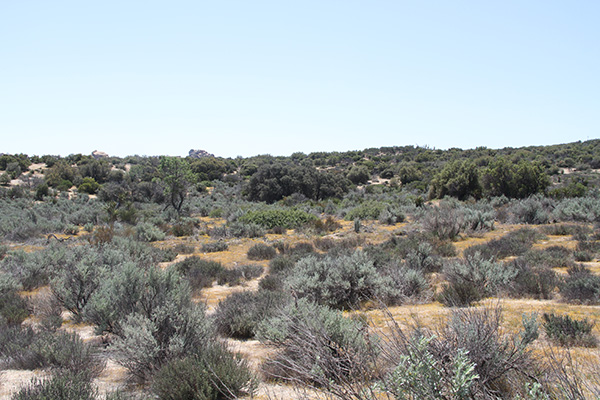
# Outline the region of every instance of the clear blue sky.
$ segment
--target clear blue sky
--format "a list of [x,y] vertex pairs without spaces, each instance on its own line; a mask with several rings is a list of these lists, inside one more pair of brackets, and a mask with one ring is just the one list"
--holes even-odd
[[115,155],[186,155],[190,148],[203,149],[221,156],[230,157],[261,154],[288,155],[296,151],[339,151],[396,145],[426,145],[437,148],[486,146],[494,148],[563,143],[600,137],[600,1],[354,1],[350,0],[290,1],[94,1],[0,0],[0,152],[38,154],[88,153],[96,149]]

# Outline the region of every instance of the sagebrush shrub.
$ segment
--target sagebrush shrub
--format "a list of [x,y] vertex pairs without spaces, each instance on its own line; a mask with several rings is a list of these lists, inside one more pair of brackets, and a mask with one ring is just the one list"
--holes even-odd
[[177,263],[173,266],[175,269],[189,280],[191,287],[195,290],[211,286],[213,283],[225,269],[220,262],[205,260],[197,256],[191,256],[182,261]]
[[44,380],[34,379],[27,385],[11,396],[11,400],[96,400],[98,395],[98,390],[92,383],[91,377],[87,373],[79,371],[58,371],[53,374],[47,379]]
[[572,346],[597,347],[597,340],[592,332],[594,323],[585,318],[581,320],[574,319],[567,315],[556,315],[553,313],[543,313],[543,325],[546,333],[549,339],[562,346]]
[[494,295],[508,286],[516,274],[514,270],[494,261],[476,252],[472,255],[466,255],[463,260],[448,263],[444,265],[442,271],[448,282],[444,288],[440,296],[440,301],[446,305],[451,306],[467,306],[486,297]]
[[217,331],[224,336],[241,339],[249,339],[255,336],[257,327],[260,323],[271,316],[290,299],[281,292],[266,291],[254,292],[245,291],[232,294],[218,304],[217,308],[214,315],[214,320]]
[[225,251],[228,249],[228,245],[226,242],[218,241],[216,242],[211,242],[203,244],[201,248],[202,252],[208,253],[211,252],[218,252]]
[[547,299],[551,298],[553,292],[559,282],[557,275],[550,267],[542,264],[541,265],[530,262],[527,258],[522,257],[505,264],[507,268],[516,272],[509,289],[510,294],[514,297],[531,297],[539,299]]
[[279,310],[274,316],[265,320],[259,325],[257,335],[261,341],[276,349],[277,353],[265,362],[262,368],[268,378],[286,380],[292,382],[300,381],[327,388],[332,383],[363,376],[372,376],[372,367],[368,343],[365,337],[365,326],[359,322],[343,316],[341,312],[301,299]]
[[[396,324],[390,325],[391,333],[386,334],[387,340],[382,343],[382,357],[391,367],[391,372],[381,380],[382,386],[393,393],[398,399],[419,399],[436,400],[441,398],[456,399],[474,399],[523,398],[529,385],[534,384],[539,385],[541,369],[529,349],[530,344],[538,338],[538,326],[535,316],[523,316],[523,327],[521,332],[509,335],[501,331],[501,310],[497,307],[487,307],[480,309],[454,309],[447,323],[435,328],[427,328],[417,324],[406,331]],[[549,388],[541,385],[537,388],[545,393]]]
[[315,302],[335,308],[354,308],[359,306],[362,301],[374,298],[386,298],[394,289],[390,279],[379,274],[373,263],[363,251],[356,251],[349,255],[327,256],[320,259],[314,256],[309,256],[298,261],[286,280],[286,285],[299,297],[305,297]]
[[595,304],[600,302],[600,276],[592,274],[589,269],[582,265],[578,265],[569,268],[567,277],[565,277],[560,287],[560,293],[565,300],[571,302],[580,302],[586,304]]
[[276,249],[272,246],[263,243],[259,243],[254,245],[248,250],[247,255],[248,259],[253,260],[270,260],[274,258],[277,254]]
[[137,225],[136,228],[136,234],[137,238],[141,241],[150,242],[164,240],[166,236],[166,234],[156,226],[150,223],[145,222]]
[[237,266],[233,268],[229,269],[225,269],[219,273],[217,279],[217,283],[220,285],[228,284],[229,286],[233,286],[241,284],[241,283],[258,277],[263,274],[264,268],[260,265],[249,264],[247,265]]
[[0,325],[2,320],[9,325],[20,325],[29,315],[28,305],[26,300],[21,297],[18,293],[19,286],[15,280],[4,274],[0,274]]
[[472,246],[464,250],[463,255],[467,256],[471,256],[479,252],[483,257],[488,258],[502,259],[511,256],[517,256],[522,255],[530,249],[535,241],[539,238],[539,234],[534,230],[527,228],[521,228],[521,229],[511,232],[497,239],[493,239],[486,243]]

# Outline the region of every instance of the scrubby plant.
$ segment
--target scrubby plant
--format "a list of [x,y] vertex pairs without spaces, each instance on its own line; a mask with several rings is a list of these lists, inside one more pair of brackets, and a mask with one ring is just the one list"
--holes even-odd
[[59,270],[54,278],[50,282],[52,291],[54,295],[64,308],[72,312],[76,321],[80,321],[82,317],[82,313],[90,298],[99,286],[103,272],[96,255],[92,254],[84,254],[82,259],[71,262],[65,265]]
[[3,272],[7,273],[11,276],[26,290],[30,290],[47,284],[51,272],[45,263],[43,258],[39,252],[27,253],[20,251],[9,252],[1,262],[0,267]]
[[439,207],[428,208],[422,215],[421,222],[425,230],[442,240],[448,239],[453,240],[459,235],[462,229],[464,221],[462,219],[462,215],[454,208],[442,205]]
[[254,245],[248,250],[247,255],[248,259],[253,260],[269,260],[274,258],[278,254],[274,247],[263,243],[258,243]]
[[290,299],[283,292],[264,291],[254,292],[246,291],[232,294],[222,301],[218,305],[214,315],[214,320],[217,332],[225,336],[234,338],[243,339],[253,338],[256,334],[257,326],[264,320],[270,317]]
[[497,239],[490,240],[489,242],[483,244],[471,246],[462,253],[465,255],[472,255],[476,253],[480,253],[486,258],[502,259],[511,256],[517,256],[522,255],[530,249],[533,244],[540,237],[539,233],[532,229],[526,228],[522,228],[518,230],[510,232],[502,237]]
[[588,262],[593,261],[594,258],[592,254],[586,251],[575,251],[573,254],[575,261],[582,262]]
[[197,227],[198,221],[192,218],[180,218],[171,226],[170,233],[177,237],[188,236],[192,236],[196,227]]
[[215,227],[210,229],[208,233],[211,237],[220,238],[242,237],[255,238],[264,236],[265,232],[265,228],[255,223],[246,223],[237,221],[228,224]]
[[357,219],[364,220],[377,220],[383,211],[387,209],[386,203],[375,201],[367,201],[351,209],[344,217],[345,220],[352,221]]
[[341,312],[332,310],[325,306],[320,306],[304,299],[300,299],[279,310],[274,316],[265,320],[259,325],[257,335],[260,340],[277,350],[276,354],[265,362],[262,368],[267,378],[295,382],[305,382],[318,387],[329,388],[338,382],[372,376],[371,349],[365,335],[365,326],[357,321],[343,316]]
[[557,275],[550,267],[533,263],[525,257],[520,257],[505,264],[507,269],[514,270],[516,273],[509,286],[509,292],[514,297],[531,297],[541,299],[548,299],[552,297],[552,293],[559,282]]
[[229,269],[225,269],[218,274],[217,280],[218,285],[226,285],[233,286],[241,284],[242,282],[250,280],[258,277],[263,274],[264,269],[261,265],[247,264],[248,265],[237,266],[233,268]]
[[509,221],[513,223],[535,224],[535,225],[551,223],[551,214],[556,203],[550,199],[536,195],[525,199],[512,202],[509,206],[508,212],[510,213]]
[[206,253],[213,252],[218,252],[225,251],[229,248],[228,247],[227,243],[222,241],[219,241],[215,242],[209,242],[202,245],[201,250],[201,251]]
[[364,252],[356,251],[350,254],[335,256],[327,256],[320,259],[314,256],[309,256],[298,261],[286,280],[286,284],[298,297],[303,298],[336,308],[354,308],[359,306],[362,301],[374,298],[386,298],[394,290],[388,278],[378,273],[372,262]]
[[86,372],[76,371],[59,371],[54,373],[48,378],[44,380],[40,380],[35,378],[27,385],[23,387],[11,396],[11,400],[96,400],[98,395],[98,390],[92,383],[91,377]]
[[600,216],[600,206],[598,200],[598,192],[596,191],[587,196],[578,198],[564,199],[559,202],[553,212],[553,216],[558,220],[563,221],[572,221],[593,222],[598,220]]
[[205,315],[203,307],[192,302],[189,287],[173,269],[166,270],[152,269],[145,278],[146,282],[139,295],[139,299],[133,306],[133,312],[120,316],[120,329],[113,345],[116,361],[128,369],[132,375],[143,380],[147,379],[169,360],[182,357],[195,351],[205,348],[212,338],[212,331],[208,320]]
[[543,325],[548,338],[559,345],[568,347],[572,346],[593,347],[597,347],[597,340],[592,331],[594,323],[585,318],[581,320],[574,319],[567,315],[556,315],[553,313],[543,313]]
[[398,265],[391,265],[382,269],[382,273],[392,282],[392,289],[387,292],[387,297],[378,299],[388,304],[394,304],[415,303],[422,302],[431,298],[431,289],[429,283],[422,270],[407,268],[405,263]]
[[[383,344],[383,354],[388,363],[394,366],[393,371],[382,380],[382,386],[393,393],[398,399],[473,399],[520,398],[527,386],[539,382],[542,369],[537,365],[528,347],[538,336],[538,327],[534,317],[523,317],[523,330],[514,336],[503,334],[500,327],[501,321],[501,309],[487,307],[482,309],[458,309],[453,312],[448,323],[436,329],[428,329],[418,326],[412,328],[407,335],[398,325],[392,325],[389,340]],[[543,387],[542,393],[548,389]]]
[[200,400],[213,400],[235,398],[244,394],[252,394],[254,387],[254,377],[246,362],[237,355],[231,353],[222,345],[217,343],[207,347],[204,351],[199,354],[188,355],[182,358],[172,360],[159,369],[153,379],[152,386],[152,392],[161,400],[181,399]]
[[560,287],[560,293],[565,300],[571,302],[577,302],[593,304],[600,302],[600,277],[591,273],[591,271],[586,267],[582,265],[576,265],[568,269],[568,275],[564,279]]
[[136,235],[138,239],[142,241],[149,242],[164,240],[166,236],[166,234],[156,226],[152,224],[147,222],[143,222],[136,226]]
[[479,377],[475,371],[475,364],[470,361],[465,350],[459,349],[443,363],[443,367],[440,368],[440,362],[430,348],[431,341],[435,339],[435,335],[431,337],[413,337],[406,347],[406,352],[398,357],[397,364],[393,371],[385,379],[385,388],[394,395],[396,399],[413,399],[436,400],[440,398],[467,399],[472,396],[474,384]]
[[445,286],[439,298],[441,302],[448,306],[468,306],[482,299],[496,294],[501,290],[507,288],[517,272],[476,252],[472,255],[468,255],[462,260],[448,263],[444,265],[442,271],[448,282]]
[[195,247],[193,244],[181,243],[177,243],[174,247],[173,245],[173,250],[178,254],[191,254],[195,252]]
[[267,229],[271,229],[277,226],[289,229],[294,229],[317,219],[317,217],[301,210],[293,209],[267,208],[269,209],[262,209],[247,212],[247,213],[239,218],[239,222],[255,224],[259,225]]
[[191,256],[177,263],[172,267],[189,280],[191,287],[195,290],[210,286],[219,276],[224,270],[224,268],[220,262],[205,260],[197,256]]
[[18,293],[19,286],[15,280],[4,274],[0,274],[0,319],[9,325],[20,325],[29,315],[28,305],[26,300],[21,297]]
[[77,334],[72,333],[43,331],[38,333],[29,327],[7,326],[3,324],[0,328],[0,354],[2,358],[2,362],[6,367],[14,369],[36,369],[49,367],[74,371],[85,371],[92,375],[96,375],[104,368],[97,356],[97,349],[83,342]]
[[418,245],[416,249],[410,251],[406,257],[406,265],[408,268],[418,270],[427,273],[440,271],[441,263],[440,258],[436,256],[433,251],[433,247],[427,242],[423,242]]
[[522,256],[532,265],[543,266],[553,268],[570,267],[573,263],[573,252],[565,247],[561,246],[552,246],[539,250],[530,250]]

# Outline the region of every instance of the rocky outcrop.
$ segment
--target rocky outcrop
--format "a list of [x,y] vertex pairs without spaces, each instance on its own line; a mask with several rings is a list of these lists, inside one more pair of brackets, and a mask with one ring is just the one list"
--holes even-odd
[[103,158],[107,158],[110,156],[106,153],[101,151],[95,150],[92,153],[93,158],[98,159]]
[[214,157],[214,154],[208,153],[207,151],[203,150],[197,150],[191,149],[189,152],[189,157],[194,158]]

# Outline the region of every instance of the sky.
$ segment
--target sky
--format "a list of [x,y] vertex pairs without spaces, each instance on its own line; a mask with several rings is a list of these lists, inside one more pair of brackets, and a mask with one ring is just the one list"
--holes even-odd
[[57,154],[90,153],[96,149],[112,155],[186,155],[190,149],[203,149],[218,156],[287,155],[297,152],[360,150],[373,147],[415,145],[441,149],[485,147],[494,148],[555,144],[600,138],[600,3],[596,1],[511,0],[501,1],[377,1],[351,0],[255,1],[122,1],[0,0],[0,153]]

